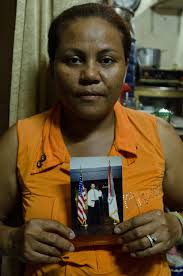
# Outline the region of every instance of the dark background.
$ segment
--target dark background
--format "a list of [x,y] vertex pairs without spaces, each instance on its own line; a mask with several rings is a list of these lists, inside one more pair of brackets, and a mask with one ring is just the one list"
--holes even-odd
[[[1,1],[0,6],[0,135],[8,128],[9,124],[9,105],[10,97],[11,77],[13,46],[14,36],[15,22],[16,10],[17,0],[4,0],[6,1]],[[0,272],[1,270],[1,258],[0,260]]]
[[17,0],[4,0],[6,1],[1,1],[0,6],[0,135],[8,128],[9,120],[9,104],[10,98],[11,78],[12,63],[13,47],[14,36],[15,22],[16,10]]

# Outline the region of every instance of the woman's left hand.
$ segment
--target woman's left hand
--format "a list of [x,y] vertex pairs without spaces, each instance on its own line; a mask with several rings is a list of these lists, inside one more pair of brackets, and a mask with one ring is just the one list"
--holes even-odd
[[149,212],[148,212],[130,219],[117,225],[114,230],[115,233],[120,235],[119,241],[122,245],[122,251],[125,253],[130,253],[132,257],[143,257],[152,255],[156,254],[160,254],[165,252],[172,248],[181,237],[182,233],[182,228],[180,223],[176,217],[170,213],[165,213],[160,210],[154,210]]

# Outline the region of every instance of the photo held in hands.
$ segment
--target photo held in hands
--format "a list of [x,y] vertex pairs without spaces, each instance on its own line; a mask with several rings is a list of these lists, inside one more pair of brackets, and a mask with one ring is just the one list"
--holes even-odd
[[91,241],[90,237],[92,237],[92,241],[95,244],[110,244],[115,242],[116,236],[113,235],[114,227],[119,223],[123,221],[122,184],[122,157],[73,157],[71,160],[71,194],[72,216],[72,228],[76,235],[76,241],[77,245],[88,245]]

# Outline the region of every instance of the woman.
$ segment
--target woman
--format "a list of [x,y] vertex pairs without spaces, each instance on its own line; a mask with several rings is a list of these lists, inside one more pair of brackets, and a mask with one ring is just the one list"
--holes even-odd
[[[173,210],[182,210],[183,187],[182,183],[183,173],[181,166],[183,162],[183,148],[180,140],[172,128],[165,122],[150,115],[121,107],[117,102],[126,70],[131,41],[129,31],[123,20],[109,7],[98,4],[86,4],[74,7],[66,11],[53,21],[49,33],[49,49],[50,64],[60,102],[48,112],[37,115],[19,122],[5,133],[0,142],[1,158],[1,164],[0,183],[1,187],[0,202],[0,218],[2,223],[0,227],[0,248],[3,255],[16,257],[26,263],[24,275],[167,275],[171,275],[165,259],[165,252],[182,239],[182,225],[177,217],[179,213],[164,213],[164,205]],[[70,189],[69,164],[71,156],[105,156],[107,155],[122,156],[123,167],[124,221],[115,227],[114,232],[118,238],[118,245],[104,246],[96,247],[94,238],[93,244],[81,250],[74,247],[75,234],[70,228]],[[23,205],[23,225],[15,228],[6,225],[6,219],[16,206],[21,194]]]

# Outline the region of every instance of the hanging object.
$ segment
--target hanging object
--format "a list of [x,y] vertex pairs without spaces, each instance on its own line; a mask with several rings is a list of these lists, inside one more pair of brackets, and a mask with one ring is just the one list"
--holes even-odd
[[132,10],[134,13],[137,10],[141,2],[141,0],[113,0],[113,6],[116,6],[126,8]]

